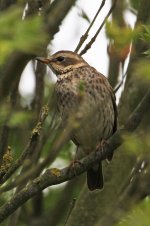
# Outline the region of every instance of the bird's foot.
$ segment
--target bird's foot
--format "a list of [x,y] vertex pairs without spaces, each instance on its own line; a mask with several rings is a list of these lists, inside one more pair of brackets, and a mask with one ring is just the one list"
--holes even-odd
[[76,159],[77,160],[74,160],[70,163],[69,168],[69,170],[73,168],[75,177],[79,177],[78,176],[75,169],[75,164],[79,164],[83,166],[83,162],[82,164],[81,161],[80,161]]
[[109,142],[107,140],[103,139],[97,144],[96,149],[96,151],[99,151],[103,154],[101,155],[105,155],[104,150],[105,144],[106,146]]
[[104,152],[104,147],[107,143],[108,145],[108,141],[104,139],[103,139],[97,144],[96,149],[96,151],[102,150],[100,151]]
[[[104,150],[105,146],[109,144],[109,141],[104,139],[102,139],[98,144],[96,147],[96,148],[97,151],[101,150],[102,154],[104,154],[105,156]],[[111,161],[113,156],[113,152],[108,154],[106,159],[107,163],[111,163],[109,162]]]

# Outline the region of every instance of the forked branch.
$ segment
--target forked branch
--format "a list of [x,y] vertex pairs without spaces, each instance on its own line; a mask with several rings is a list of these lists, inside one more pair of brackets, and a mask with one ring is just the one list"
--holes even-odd
[[114,0],[113,4],[110,9],[103,21],[98,29],[96,33],[92,38],[88,44],[87,42],[87,45],[85,47],[80,53],[81,56],[87,52],[87,50],[89,50],[90,49],[92,45],[95,41],[101,30],[106,22],[106,21],[114,9],[116,5],[117,1],[118,0]]
[[87,38],[88,36],[88,34],[95,21],[101,10],[105,4],[105,1],[107,0],[102,0],[101,4],[99,8],[92,21],[89,26],[84,35],[82,35],[78,44],[75,50],[75,52],[78,52],[81,47]]

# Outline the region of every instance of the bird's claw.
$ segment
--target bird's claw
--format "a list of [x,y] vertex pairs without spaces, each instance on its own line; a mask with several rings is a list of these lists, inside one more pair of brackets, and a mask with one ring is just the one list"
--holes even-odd
[[73,160],[70,164],[69,166],[69,170],[73,168],[75,177],[77,177],[76,171],[75,168],[75,164],[79,164],[83,166],[83,163],[81,161],[77,160]]

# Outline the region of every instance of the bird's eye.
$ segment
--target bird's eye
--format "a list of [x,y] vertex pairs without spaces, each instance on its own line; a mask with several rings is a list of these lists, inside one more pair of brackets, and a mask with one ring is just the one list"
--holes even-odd
[[60,56],[56,58],[58,60],[56,61],[62,62],[65,58],[62,56]]

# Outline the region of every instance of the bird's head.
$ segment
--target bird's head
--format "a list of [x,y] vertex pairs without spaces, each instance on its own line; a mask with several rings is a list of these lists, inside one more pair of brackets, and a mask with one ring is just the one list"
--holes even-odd
[[46,58],[42,57],[38,57],[35,59],[43,63],[48,65],[56,75],[57,75],[61,74],[66,73],[74,69],[88,65],[87,63],[81,56],[74,52],[70,51],[61,51],[57,52],[51,56]]

